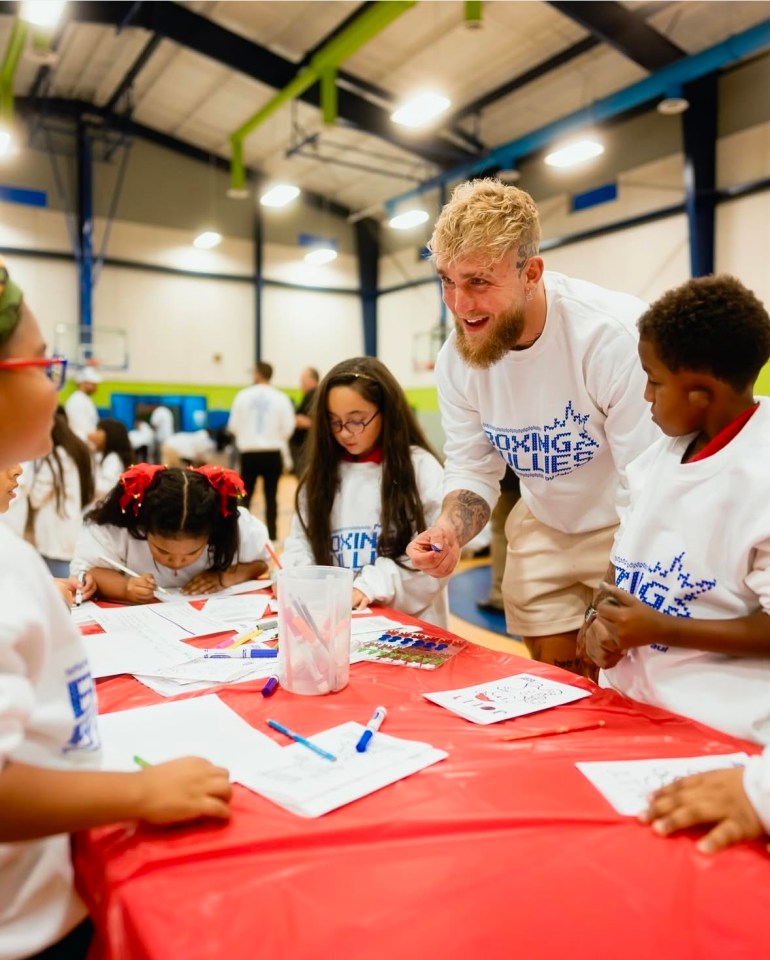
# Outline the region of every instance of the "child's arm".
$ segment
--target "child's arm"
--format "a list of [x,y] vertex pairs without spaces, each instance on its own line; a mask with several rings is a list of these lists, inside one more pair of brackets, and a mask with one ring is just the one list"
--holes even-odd
[[99,594],[103,599],[131,603],[148,603],[156,601],[155,592],[157,588],[154,576],[148,573],[138,577],[129,577],[118,571],[105,568],[96,567],[90,570]]
[[662,645],[740,656],[770,656],[770,616],[761,610],[748,616],[732,619],[699,619],[680,617],[660,613],[625,591],[607,583],[605,593],[613,602],[601,602],[597,608],[597,619],[608,631],[620,649],[656,643]]
[[716,770],[680,779],[652,794],[649,808],[639,817],[643,822],[650,823],[654,831],[665,836],[697,824],[716,824],[696,845],[703,853],[712,853],[739,841],[760,836],[765,829],[758,813],[759,805],[763,799],[765,807],[770,803],[770,793],[765,785],[763,796],[753,803],[746,789],[755,770],[770,767],[770,756],[751,758],[747,769]]
[[0,773],[0,842],[21,841],[138,818],[157,824],[179,822],[204,816],[228,818],[231,789],[227,771],[200,758],[189,757],[148,767],[133,773],[57,770],[8,761]]
[[268,564],[262,560],[255,561],[234,564],[225,571],[204,571],[189,580],[182,588],[181,593],[186,594],[213,593],[230,586],[258,578],[268,570]]

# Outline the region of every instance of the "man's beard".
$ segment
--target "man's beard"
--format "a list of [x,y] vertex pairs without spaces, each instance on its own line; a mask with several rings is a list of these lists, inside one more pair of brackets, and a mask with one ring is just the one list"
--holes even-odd
[[483,369],[488,368],[503,358],[518,343],[524,329],[526,320],[524,307],[520,306],[500,314],[491,321],[493,325],[491,331],[476,343],[476,337],[468,333],[460,320],[455,315],[456,346],[461,358],[470,366]]

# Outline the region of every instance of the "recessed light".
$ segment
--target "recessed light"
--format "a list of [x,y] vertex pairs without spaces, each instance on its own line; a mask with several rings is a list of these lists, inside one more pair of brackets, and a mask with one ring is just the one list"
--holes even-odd
[[287,184],[276,184],[260,197],[260,204],[264,206],[277,208],[285,206],[297,197],[300,192],[299,188],[293,185]]
[[193,246],[199,249],[212,249],[221,243],[222,239],[221,234],[215,231],[202,231],[193,241]]
[[575,165],[603,154],[605,149],[603,145],[597,141],[586,139],[567,144],[547,155],[544,160],[547,165],[559,168],[565,168]]
[[310,251],[305,255],[304,260],[308,263],[314,265],[324,265],[336,259],[337,255],[337,251],[329,247],[320,247]]
[[450,106],[450,99],[438,93],[426,91],[409,100],[391,114],[391,118],[394,122],[411,127],[417,127],[425,125],[442,113]]
[[429,219],[429,215],[426,211],[419,209],[413,209],[404,212],[393,217],[389,221],[389,226],[395,229],[406,230],[424,223]]
[[57,25],[66,5],[66,0],[26,0],[20,4],[19,15],[21,19],[32,25],[45,28],[52,28]]

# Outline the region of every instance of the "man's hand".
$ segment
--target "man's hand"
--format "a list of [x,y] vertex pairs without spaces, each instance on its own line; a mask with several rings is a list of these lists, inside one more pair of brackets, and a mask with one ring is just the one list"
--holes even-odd
[[597,616],[591,624],[581,629],[578,640],[578,649],[580,653],[581,636],[585,649],[585,656],[597,666],[603,669],[608,669],[616,665],[625,656],[625,651],[619,647],[616,639],[599,618],[598,611],[602,608],[602,603],[597,608]]
[[743,788],[743,768],[711,771],[682,778],[655,792],[650,799],[650,807],[639,817],[643,822],[651,824],[654,831],[664,836],[697,824],[717,824],[696,845],[701,852],[713,853],[734,843],[762,835],[763,827]]
[[451,526],[440,526],[436,525],[419,534],[408,544],[406,552],[414,567],[436,578],[448,577],[454,570],[460,558],[460,546],[455,533]]

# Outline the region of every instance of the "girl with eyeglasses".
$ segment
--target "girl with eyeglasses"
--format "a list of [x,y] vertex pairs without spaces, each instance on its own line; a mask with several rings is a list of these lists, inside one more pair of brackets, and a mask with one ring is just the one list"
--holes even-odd
[[434,580],[413,569],[405,554],[407,544],[422,528],[422,520],[431,522],[441,511],[443,469],[420,427],[402,389],[388,368],[374,357],[358,357],[338,363],[321,381],[316,394],[316,412],[308,437],[306,466],[297,489],[296,510],[281,560],[283,566],[332,565],[350,568],[355,572],[352,607],[359,610],[372,603],[389,606],[442,627],[448,626],[446,580]]
[[[126,773],[101,772],[95,691],[84,647],[44,563],[31,545],[0,525],[0,839],[0,956],[9,960],[33,958],[44,952],[47,960],[77,960],[86,956],[91,935],[84,905],[74,889],[69,834],[75,831],[136,818],[164,824],[195,819],[201,816],[229,817],[230,786],[227,772],[199,758],[187,758]],[[19,462],[44,457],[52,450],[51,427],[57,404],[57,387],[46,374],[45,344],[34,316],[0,260],[0,472]]]

